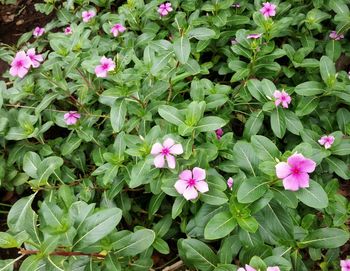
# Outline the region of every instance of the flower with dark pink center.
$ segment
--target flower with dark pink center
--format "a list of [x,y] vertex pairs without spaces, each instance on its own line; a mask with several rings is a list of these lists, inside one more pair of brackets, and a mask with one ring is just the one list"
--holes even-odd
[[334,142],[335,139],[334,136],[328,135],[324,135],[326,136],[322,136],[318,141],[320,145],[324,145],[325,149],[329,149]]
[[43,60],[43,58],[41,54],[37,54],[36,55],[35,50],[36,49],[32,48],[27,51],[27,56],[30,58],[32,67],[35,68],[39,67],[40,66],[40,62],[44,61]]
[[120,34],[118,33],[122,33],[126,31],[126,28],[122,25],[118,23],[114,25],[111,29],[111,32],[115,38],[116,37]]
[[342,260],[340,261],[341,271],[350,271],[350,259],[345,259],[347,260]]
[[234,181],[233,181],[232,177],[229,177],[227,181],[227,185],[230,190],[232,190],[233,185]]
[[162,16],[164,16],[168,15],[169,12],[173,11],[171,3],[167,2],[166,3],[162,3],[159,7],[158,9],[158,13]]
[[247,39],[257,39],[261,37],[263,35],[261,34],[249,34],[247,37]]
[[206,174],[206,173],[204,169],[198,167],[194,167],[192,171],[190,170],[184,170],[184,171],[180,173],[178,181],[176,182],[174,186],[178,193],[184,196],[185,199],[188,200],[196,199],[198,196],[198,191],[202,193],[209,191],[208,185],[206,181],[205,182]]
[[32,64],[32,62],[31,60],[24,51],[21,51],[17,52],[15,57],[11,63],[11,67],[9,73],[13,76],[17,76],[21,78],[22,78],[27,74],[29,69]]
[[96,76],[99,77],[103,77],[101,78],[107,77],[107,75],[109,71],[113,71],[115,68],[115,63],[111,58],[107,58],[104,56],[103,56],[100,61],[100,65],[96,66],[95,71]]
[[76,124],[78,120],[81,116],[77,111],[69,111],[68,113],[64,114],[64,119],[67,125],[72,125]]
[[275,103],[276,107],[277,106],[281,104],[282,104],[282,107],[287,108],[291,101],[291,98],[288,93],[283,90],[282,92],[278,90],[277,89],[274,93],[274,97],[276,98]]
[[67,26],[64,31],[64,34],[67,35],[71,35],[73,33],[71,27],[69,26]]
[[92,18],[96,16],[96,12],[94,10],[91,10],[87,11],[83,11],[82,13],[82,17],[84,22],[89,22]]
[[263,6],[260,10],[261,13],[264,17],[269,18],[267,17],[272,17],[276,15],[276,5],[272,4],[268,2],[264,3],[263,2]]
[[45,33],[45,29],[40,27],[36,27],[33,32],[33,34],[35,37],[39,37],[43,35]]
[[158,142],[153,145],[151,151],[151,153],[154,157],[155,155],[154,162],[155,167],[160,168],[164,168],[165,166],[165,159],[167,163],[167,164],[170,169],[174,169],[176,166],[176,161],[174,155],[178,155],[183,153],[183,149],[181,144],[175,144],[174,140],[170,138],[167,138],[162,144]]
[[338,40],[336,41],[343,39],[344,39],[344,35],[343,34],[339,34],[335,31],[331,31],[331,33],[329,35],[330,38],[334,40]]
[[224,133],[223,129],[220,128],[215,131],[217,139],[220,140]]

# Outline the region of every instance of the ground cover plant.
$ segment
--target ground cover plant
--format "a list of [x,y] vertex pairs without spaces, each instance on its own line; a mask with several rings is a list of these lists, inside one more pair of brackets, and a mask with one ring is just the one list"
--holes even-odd
[[349,0],[232,1],[228,0],[143,1],[81,0],[60,1],[50,0],[35,5],[44,14],[56,13],[55,19],[46,25],[33,25],[33,30],[21,36],[15,46],[2,45],[0,55],[10,66],[0,83],[0,177],[2,192],[10,191],[18,199],[12,203],[3,200],[0,206],[7,223],[0,235],[0,248],[19,251],[17,258],[0,260],[0,270],[180,270],[227,271],[350,270],[349,243],[349,194],[348,188],[350,152],[350,85],[349,64],[350,48],[347,38],[350,22]]

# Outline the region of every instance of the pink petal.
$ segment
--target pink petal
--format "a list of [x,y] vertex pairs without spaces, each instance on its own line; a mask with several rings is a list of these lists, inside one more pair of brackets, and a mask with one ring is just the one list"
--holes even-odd
[[163,148],[163,147],[160,143],[156,142],[158,143],[153,144],[151,151],[152,156],[153,155],[156,155],[160,153],[161,153],[161,152]]
[[299,187],[301,188],[305,188],[309,187],[309,175],[306,173],[299,173],[297,177],[297,178],[299,182]]
[[173,139],[172,138],[168,138],[164,140],[163,145],[165,148],[171,148],[175,143]]
[[280,91],[276,90],[273,95],[274,95],[275,98],[281,98],[282,93]]
[[22,78],[28,73],[28,69],[27,69],[23,67],[22,67],[17,70],[18,74],[19,77]]
[[332,145],[328,142],[327,141],[324,145],[325,149],[329,149],[331,146]]
[[181,172],[179,176],[179,178],[186,181],[192,178],[192,171],[190,170],[185,170]]
[[328,136],[322,136],[318,141],[320,145],[324,145],[325,144],[327,140],[326,141],[327,137]]
[[266,271],[280,271],[280,268],[277,266],[273,266],[275,267],[268,267]]
[[291,171],[291,167],[285,162],[281,162],[279,163],[275,166],[276,172],[277,177],[281,179],[285,178],[292,173]]
[[245,265],[245,267],[246,271],[256,271],[256,269],[255,269],[249,265]]
[[68,117],[66,120],[66,124],[71,125],[76,123],[77,121],[77,119],[73,117]]
[[305,158],[302,154],[296,153],[292,155],[287,159],[287,163],[292,167],[297,166],[305,160]]
[[64,117],[65,120],[69,118],[70,117],[70,113],[66,113],[65,112]]
[[296,174],[292,174],[287,177],[283,179],[283,185],[286,191],[287,190],[295,191],[299,190],[299,179]]
[[283,101],[282,104],[283,108],[288,108],[288,102],[287,101]]
[[193,187],[189,187],[184,191],[183,196],[184,196],[186,200],[190,200],[195,199],[197,198],[198,194],[197,190]]
[[204,193],[208,191],[209,191],[208,185],[207,182],[203,181],[197,181],[195,185],[195,188],[202,193]]
[[316,167],[316,164],[313,160],[305,158],[300,165],[300,169],[304,172],[310,173],[314,171]]
[[170,153],[172,154],[174,154],[178,155],[183,153],[183,149],[181,144],[177,144],[173,145],[170,149]]
[[188,186],[187,181],[181,180],[181,179],[177,181],[174,186],[177,191],[179,194],[183,194],[187,187]]
[[170,169],[174,169],[176,166],[176,164],[175,157],[171,155],[166,155],[166,158],[168,166]]
[[13,77],[17,76],[18,70],[16,67],[11,67],[9,72],[11,76],[15,76]]
[[275,105],[277,106],[282,102],[280,101],[282,100],[278,99],[276,100],[275,101]]
[[95,69],[95,73],[97,77],[103,77],[101,78],[107,77],[107,71],[105,70],[104,69],[102,65],[98,65]]
[[154,163],[155,167],[159,168],[163,168],[165,163],[164,156],[161,154],[157,155],[154,159]]
[[193,170],[193,178],[197,181],[204,180],[206,178],[206,174],[205,170],[198,167],[195,167]]

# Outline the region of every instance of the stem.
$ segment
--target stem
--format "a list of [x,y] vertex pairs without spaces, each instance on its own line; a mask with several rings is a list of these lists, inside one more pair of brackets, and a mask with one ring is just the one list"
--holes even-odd
[[94,88],[89,80],[87,80],[83,73],[79,70],[81,69],[76,68],[76,69],[81,76],[82,78],[86,83],[89,89],[90,88],[92,90],[94,90]]
[[[55,252],[51,252],[49,255],[61,256],[65,256],[69,257],[74,256],[85,256],[96,257],[100,257],[104,258],[106,255],[101,254],[97,253],[90,253],[76,252],[58,251],[53,251]],[[21,248],[19,252],[20,254],[25,255],[30,255],[42,253],[38,250],[29,250],[23,249]]]
[[139,103],[142,107],[143,108],[144,108],[146,107],[145,103],[138,98],[132,95],[128,97],[132,98],[130,99],[133,99]]

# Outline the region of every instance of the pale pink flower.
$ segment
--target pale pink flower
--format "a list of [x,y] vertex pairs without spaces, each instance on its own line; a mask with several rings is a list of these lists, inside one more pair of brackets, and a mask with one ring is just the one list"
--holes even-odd
[[280,268],[277,266],[273,266],[275,267],[267,267],[266,271],[280,271]]
[[162,16],[164,16],[168,15],[169,12],[173,11],[171,3],[167,2],[162,4],[161,4],[158,9],[158,13]]
[[82,13],[82,17],[84,22],[89,22],[92,18],[96,16],[96,12],[94,10],[91,10],[87,11],[83,11]]
[[272,4],[268,2],[264,3],[263,4],[262,2],[263,6],[260,10],[261,13],[264,17],[269,18],[267,17],[272,17],[276,15],[276,5],[274,4]]
[[328,135],[330,136],[324,135],[326,136],[322,136],[318,141],[320,145],[324,145],[325,149],[329,149],[334,142],[335,139],[334,136]]
[[77,111],[69,111],[68,113],[64,114],[64,119],[67,125],[72,125],[76,124],[76,123],[81,116]]
[[159,168],[163,168],[165,164],[165,158],[168,166],[170,169],[174,169],[176,165],[176,161],[174,155],[178,155],[183,153],[183,149],[181,144],[175,144],[174,140],[170,138],[165,139],[162,145],[158,142],[153,145],[151,151],[151,153],[154,157],[155,155],[154,162],[155,167]]
[[96,66],[95,71],[96,76],[99,77],[107,77],[108,72],[114,70],[115,68],[115,63],[111,58],[107,58],[104,56],[103,56],[100,61],[100,63],[101,65]]
[[124,26],[118,23],[114,25],[111,29],[111,32],[115,38],[116,37],[120,34],[118,33],[122,33],[127,29]]
[[251,266],[246,264],[244,269],[243,267],[242,269],[242,267],[237,270],[238,271],[258,271],[252,267]]
[[44,61],[43,60],[43,58],[41,54],[37,54],[36,55],[35,50],[36,49],[32,48],[27,51],[27,56],[30,58],[32,67],[35,68],[39,67],[40,66],[40,62]]
[[231,45],[235,45],[239,43],[238,42],[236,39],[232,39],[230,40],[231,44]]
[[340,261],[341,271],[350,271],[350,259],[345,259],[347,260],[342,260]]
[[178,193],[183,195],[186,200],[190,200],[195,199],[198,197],[198,191],[202,193],[209,191],[208,185],[206,181],[205,182],[206,174],[206,173],[204,169],[198,167],[194,167],[192,171],[190,170],[185,170],[179,175],[179,179],[175,184],[174,186]]
[[240,4],[239,3],[235,3],[231,5],[233,6],[232,7],[236,8],[240,8]]
[[280,105],[282,102],[282,106],[285,108],[288,108],[289,103],[290,105],[291,99],[291,98],[288,93],[283,90],[282,92],[278,90],[277,89],[274,93],[274,97],[276,98],[275,103],[276,106]]
[[64,34],[67,35],[71,35],[73,33],[71,27],[69,26],[67,26],[64,31]]
[[296,191],[301,188],[305,188],[309,187],[309,177],[308,173],[312,173],[315,170],[316,164],[313,160],[306,158],[301,154],[295,153],[288,158],[287,162],[280,162],[275,166],[276,170],[276,174],[278,178],[283,179],[283,185],[286,190]]
[[257,39],[261,37],[263,35],[261,34],[249,34],[247,37],[247,39]]
[[227,181],[227,185],[230,190],[232,190],[233,184],[234,182],[232,178],[230,176]]
[[9,73],[13,76],[17,76],[21,78],[22,78],[27,74],[30,67],[32,63],[31,59],[28,57],[24,51],[20,51],[16,53],[15,57],[11,63],[11,67]]
[[334,40],[339,40],[344,39],[344,35],[343,34],[339,34],[335,31],[331,31],[331,33],[329,35],[330,38]]
[[39,37],[43,35],[45,33],[45,29],[40,27],[36,27],[33,32],[33,34],[35,37]]
[[224,133],[224,131],[220,128],[215,131],[217,139],[220,140]]

